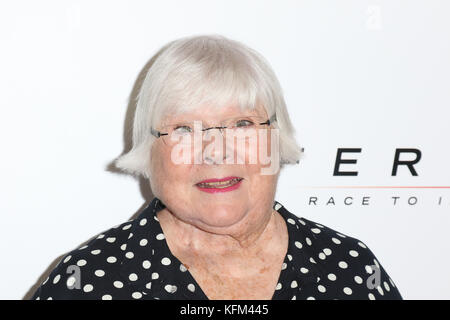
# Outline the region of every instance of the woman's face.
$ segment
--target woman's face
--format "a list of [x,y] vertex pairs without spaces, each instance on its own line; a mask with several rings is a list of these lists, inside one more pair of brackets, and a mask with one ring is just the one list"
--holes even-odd
[[[270,150],[271,142],[270,126],[264,125],[260,127],[267,136],[267,142],[249,143],[247,139],[244,148],[234,147],[224,139],[217,129],[207,130],[208,135],[220,138],[223,143],[223,150],[213,149],[214,139],[207,141],[203,140],[202,147],[195,149],[191,147],[190,163],[182,163],[175,161],[172,152],[175,147],[171,147],[160,138],[156,140],[152,147],[151,173],[150,181],[153,194],[161,200],[171,212],[179,219],[206,231],[218,234],[224,234],[244,232],[268,217],[270,217],[279,173],[279,168],[271,174],[261,174],[263,168],[269,168],[270,164],[261,164],[257,155],[257,161],[250,161],[248,156],[252,153],[258,155],[261,148],[267,148],[263,151],[267,155],[273,155]],[[219,126],[222,120],[242,116],[254,116],[261,117],[266,121],[269,117],[263,108],[242,111],[238,106],[231,104],[224,108],[218,110],[207,105],[197,108],[192,112],[171,116],[164,119],[164,124],[175,124],[198,120],[203,123],[203,128],[209,128],[213,126]],[[219,190],[212,188],[202,188],[197,184],[202,181],[210,179],[221,179],[227,177],[237,177],[243,179],[238,184],[226,189],[219,189],[225,192],[210,192]],[[207,154],[224,160],[220,163],[202,160]],[[234,161],[227,163],[225,158],[228,152],[234,153]],[[200,150],[200,163],[195,163],[194,158]],[[237,164],[239,158],[246,160]],[[203,187],[211,187],[210,184]]]

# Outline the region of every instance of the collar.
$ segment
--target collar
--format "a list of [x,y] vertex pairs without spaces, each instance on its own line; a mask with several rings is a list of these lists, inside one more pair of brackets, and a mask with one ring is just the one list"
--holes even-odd
[[[208,299],[201,289],[197,287],[196,282],[183,264],[170,252],[156,213],[166,207],[161,200],[155,197],[145,209],[133,221],[126,247],[133,248],[134,257],[130,259],[124,258],[121,262],[121,268],[120,273],[124,281],[135,291],[142,292],[144,299]],[[307,225],[307,222],[288,211],[280,202],[274,201],[273,207],[285,220],[287,226],[289,238],[288,247],[273,299],[295,299],[300,296],[302,292],[312,292],[307,287],[315,287],[320,278],[325,276],[325,272],[314,259],[321,251],[320,241]],[[138,276],[138,280],[134,281],[129,280],[129,275],[135,272]],[[185,286],[182,290],[178,290],[180,286]],[[186,287],[194,290],[186,290]]]

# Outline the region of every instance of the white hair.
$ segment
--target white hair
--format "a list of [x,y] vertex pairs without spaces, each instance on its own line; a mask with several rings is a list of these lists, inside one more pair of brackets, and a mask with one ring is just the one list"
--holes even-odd
[[287,163],[298,163],[302,152],[295,139],[295,132],[288,114],[281,87],[275,74],[264,57],[254,50],[237,41],[215,34],[185,37],[168,43],[157,57],[148,70],[137,97],[137,103],[133,125],[132,150],[114,160],[115,166],[125,172],[149,178],[151,144],[157,139],[151,133],[151,128],[157,128],[167,115],[186,112],[207,102],[219,109],[233,101],[243,110],[251,110],[262,104],[269,117],[276,115],[274,126],[279,129],[280,167]]

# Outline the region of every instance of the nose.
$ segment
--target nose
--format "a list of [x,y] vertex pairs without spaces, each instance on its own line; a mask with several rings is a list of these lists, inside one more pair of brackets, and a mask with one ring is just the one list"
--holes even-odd
[[[228,156],[228,153],[232,151],[225,141],[224,138],[223,127],[213,127],[205,129],[203,140],[207,142],[203,143],[202,154],[202,158],[206,164],[225,164]],[[211,136],[207,136],[209,131],[214,138],[215,139],[211,139]],[[220,133],[219,133],[210,129],[219,129]],[[219,141],[216,140],[219,139]]]

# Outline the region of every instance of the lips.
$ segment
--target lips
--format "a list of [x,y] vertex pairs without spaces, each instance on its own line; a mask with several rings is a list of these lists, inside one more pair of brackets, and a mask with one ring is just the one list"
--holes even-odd
[[216,179],[218,178],[203,180],[195,185],[203,191],[209,192],[213,192],[230,191],[236,189],[240,184],[240,183],[243,179],[244,178],[232,176],[234,177],[228,177],[220,179]]

